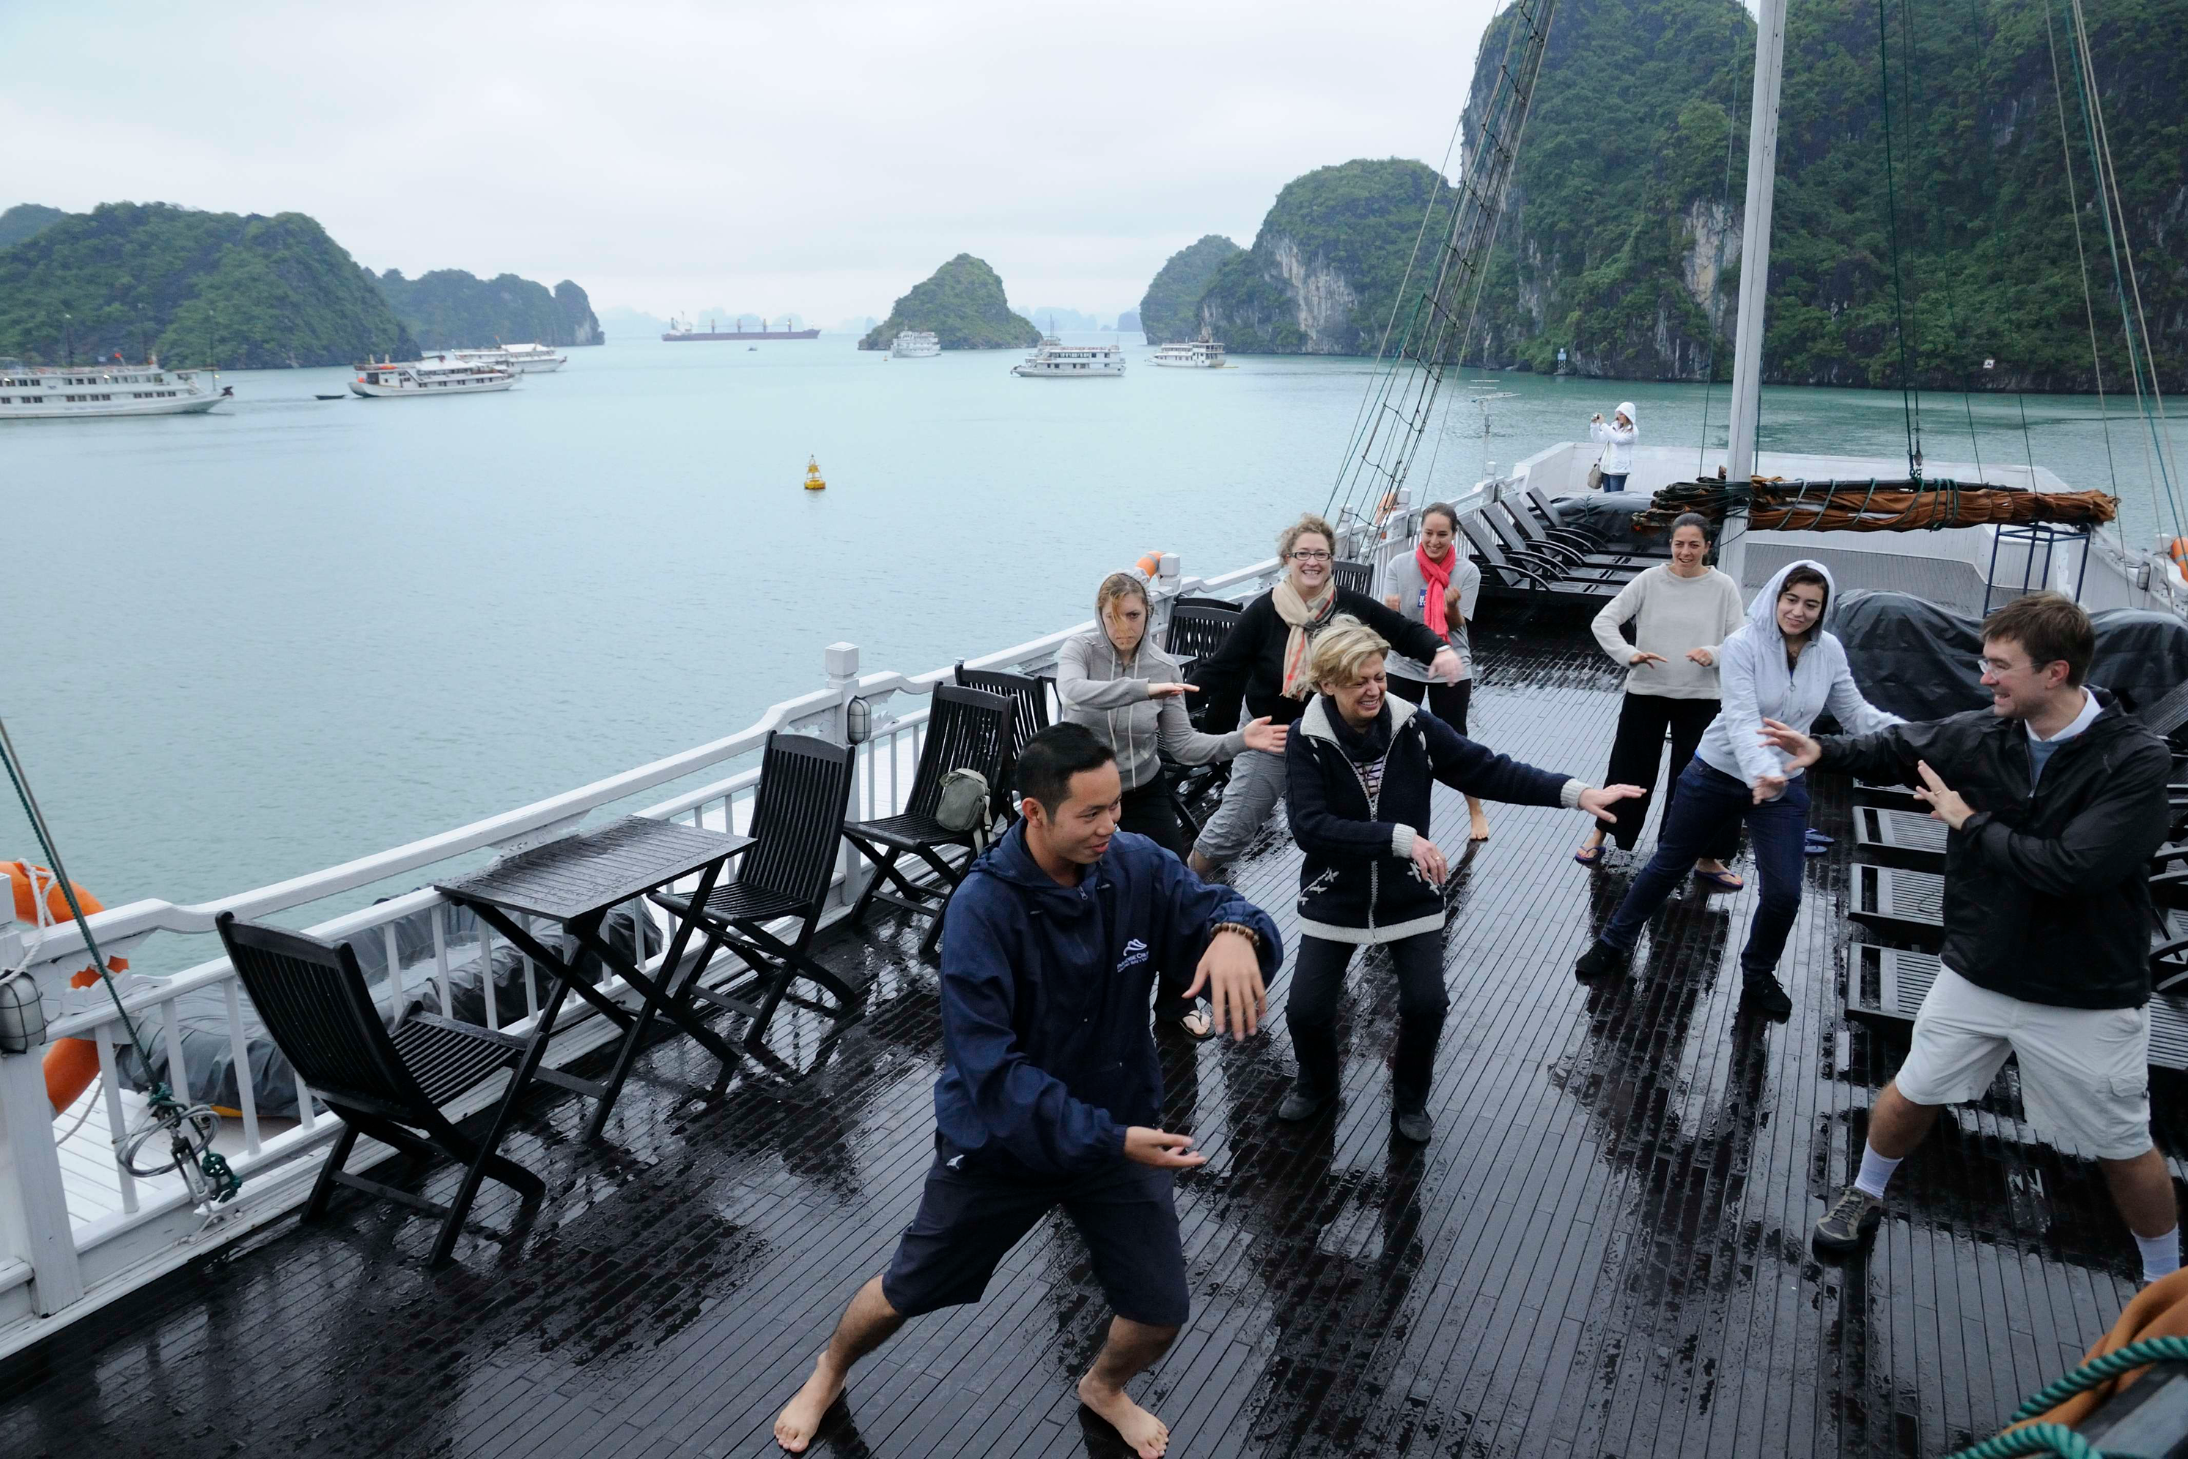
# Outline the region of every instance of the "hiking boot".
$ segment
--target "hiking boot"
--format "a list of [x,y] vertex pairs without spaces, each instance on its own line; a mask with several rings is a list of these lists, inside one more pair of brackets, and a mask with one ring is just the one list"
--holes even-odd
[[1318,1096],[1307,1093],[1295,1085],[1285,1096],[1277,1109],[1277,1118],[1281,1121],[1295,1123],[1308,1121],[1318,1116],[1334,1102],[1334,1096],[1328,1095]]
[[1775,976],[1769,973],[1747,973],[1744,978],[1741,1000],[1743,1005],[1773,1022],[1783,1023],[1789,1020],[1793,1007],[1792,1001]]
[[1818,1221],[1813,1232],[1813,1245],[1819,1253],[1843,1254],[1857,1251],[1868,1243],[1880,1223],[1882,1203],[1854,1186],[1850,1185],[1842,1189],[1823,1218]]
[[1574,969],[1574,977],[1582,983],[1593,983],[1615,978],[1624,972],[1628,959],[1627,954],[1598,938],[1578,960]]
[[1432,1138],[1433,1125],[1425,1109],[1394,1109],[1392,1122],[1394,1135],[1401,1141],[1414,1144],[1425,1144]]

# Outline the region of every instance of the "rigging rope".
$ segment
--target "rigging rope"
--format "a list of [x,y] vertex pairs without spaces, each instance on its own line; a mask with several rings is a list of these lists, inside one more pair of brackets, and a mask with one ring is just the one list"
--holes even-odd
[[1733,124],[1737,104],[1739,71],[1737,60],[1742,30],[1736,26],[1729,31],[1733,39],[1734,65],[1728,68],[1728,88],[1732,96],[1726,108],[1726,158],[1721,205],[1725,212],[1726,226],[1720,227],[1715,248],[1708,315],[1708,350],[1705,368],[1705,390],[1697,457],[1697,476],[1704,472],[1709,430],[1709,412],[1714,383],[1714,354],[1719,328],[1719,313],[1725,238],[1729,231],[1730,189],[1734,164],[1737,131]]
[[[1480,109],[1480,146],[1452,193],[1450,225],[1432,278],[1415,297],[1403,332],[1383,346],[1386,365],[1370,388],[1329,498],[1329,511],[1340,503],[1366,520],[1379,503],[1393,500],[1415,463],[1422,438],[1436,419],[1435,398],[1448,368],[1462,367],[1466,340],[1471,336],[1486,280],[1486,270],[1545,45],[1556,0],[1516,0],[1490,92]],[[1471,299],[1461,293],[1472,283]]]
[[1910,475],[1919,479],[1922,473],[1919,400],[1912,391],[1908,361],[1908,345],[1901,280],[1901,254],[1898,240],[1895,173],[1888,58],[1889,34],[1884,0],[1877,0],[1880,88],[1885,155],[1888,246],[1891,259],[1895,326],[1898,348],[1900,378],[1906,427]]
[[[2096,82],[2079,0],[2068,0],[2071,25],[2068,40],[2095,180],[2094,198],[2101,208],[2114,276],[2114,293],[2118,301],[2139,418],[2149,427],[2150,442],[2145,448],[2146,463],[2153,467],[2151,475],[2153,494],[2162,488],[2174,520],[2176,536],[2182,533],[2180,508],[2144,395],[2144,383],[2121,258],[2122,241],[2115,227],[2116,176],[2107,181],[2108,150],[2101,144],[2101,115],[2094,100]],[[2151,380],[2155,385],[2154,361]]]
[[[2062,150],[2070,203],[2070,213],[2077,249],[2078,270],[2084,295],[2086,321],[2091,344],[2093,372],[2100,408],[2100,421],[2107,459],[2108,473],[2114,494],[2118,495],[2118,477],[2109,428],[2099,342],[2094,319],[2094,305],[2082,232],[2063,87],[2060,78],[2051,0],[2045,0],[2047,44],[2061,129]],[[2025,404],[2023,409],[2024,435],[2026,439]]]
[[[0,722],[0,759],[79,932],[92,956],[92,964],[152,1082],[147,1101],[153,1122],[124,1138],[121,1131],[114,1131],[120,1162],[135,1175],[151,1175],[164,1171],[137,1168],[134,1155],[157,1131],[166,1130],[174,1169],[183,1172],[198,1205],[223,1203],[238,1194],[242,1183],[211,1143],[219,1118],[207,1106],[185,1107],[153,1072],[153,1056],[119,994],[80,901],[23,771],[4,722]],[[192,1174],[193,1164],[206,1183],[202,1191]]]

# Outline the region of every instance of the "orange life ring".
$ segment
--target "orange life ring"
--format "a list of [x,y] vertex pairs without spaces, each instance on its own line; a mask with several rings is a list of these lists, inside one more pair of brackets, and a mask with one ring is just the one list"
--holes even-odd
[[[97,1045],[90,1039],[63,1038],[55,1040],[41,1064],[49,1100],[55,1116],[69,1109],[99,1075]],[[73,915],[57,878],[49,869],[18,861],[0,864],[10,887],[15,920],[39,925],[56,925],[70,920]],[[78,902],[87,916],[104,910],[103,903],[79,884],[72,885]],[[88,966],[70,977],[71,987],[91,987],[97,980],[96,968]],[[117,957],[108,959],[108,969],[118,972],[128,969],[128,960]],[[38,903],[44,902],[43,918]]]
[[2175,564],[2188,571],[2188,537],[2175,537],[2169,544],[2168,555]]
[[1156,549],[1143,554],[1138,560],[1135,566],[1143,576],[1151,581],[1159,575],[1161,558],[1165,555],[1161,549]]

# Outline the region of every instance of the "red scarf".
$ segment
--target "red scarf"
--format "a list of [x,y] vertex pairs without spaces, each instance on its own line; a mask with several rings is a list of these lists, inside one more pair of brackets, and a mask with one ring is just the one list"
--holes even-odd
[[1430,558],[1423,547],[1416,546],[1416,562],[1426,587],[1423,615],[1425,625],[1441,639],[1448,639],[1448,622],[1446,608],[1446,597],[1452,569],[1456,561],[1455,545],[1440,563]]

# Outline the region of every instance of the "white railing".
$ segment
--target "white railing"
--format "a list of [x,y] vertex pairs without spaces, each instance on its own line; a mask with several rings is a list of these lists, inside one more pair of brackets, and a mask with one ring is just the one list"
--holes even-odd
[[[0,1056],[0,1356],[147,1280],[292,1209],[308,1194],[311,1166],[300,1158],[331,1141],[336,1122],[315,1111],[309,1090],[294,1080],[293,1118],[261,1110],[244,998],[226,957],[214,957],[167,978],[123,977],[122,1005],[154,1047],[132,1051],[121,1015],[102,991],[55,996],[90,958],[78,929],[68,924],[0,932],[0,968],[27,964],[48,995],[48,1040],[83,1039],[96,1047],[98,1077],[77,1105],[53,1118],[38,1055]],[[94,915],[90,926],[107,956],[124,955],[156,936],[209,937],[222,911],[256,919],[293,911],[394,878],[414,877],[486,848],[506,854],[574,833],[587,815],[717,767],[730,773],[637,812],[726,830],[747,825],[760,773],[752,762],[773,730],[813,733],[843,744],[852,700],[871,707],[871,732],[858,748],[852,814],[872,819],[901,809],[924,738],[927,708],[886,716],[895,695],[924,698],[954,670],[859,675],[857,647],[840,643],[826,651],[826,688],[774,705],[742,731],[533,804],[303,876],[194,905],[147,898]],[[352,943],[391,1016],[414,1001],[457,1018],[459,974],[476,972],[483,1024],[525,1034],[539,1011],[531,966],[521,965],[523,1009],[498,1007],[492,932],[427,886],[310,925],[313,935]],[[236,1099],[220,1148],[246,1185],[238,1200],[206,1217],[176,1175],[138,1179],[121,1166],[118,1140],[143,1105],[134,1088],[157,1077],[187,1102]],[[192,1086],[185,1050],[185,1000],[217,1028],[233,1071],[234,1093]],[[1153,586],[1159,617],[1179,594],[1231,595],[1272,582],[1280,566],[1273,558],[1211,579],[1182,579],[1168,556]],[[1038,673],[1053,666],[1063,643],[1090,622],[972,660],[966,667]],[[563,1064],[595,1049],[615,1032],[582,1005],[559,1022],[549,1062]],[[846,846],[840,854],[830,916],[842,915],[870,871]],[[362,1142],[355,1166],[387,1154]],[[470,1096],[476,1105],[499,1096],[491,1083]],[[623,984],[612,979],[602,991],[620,997]]]

